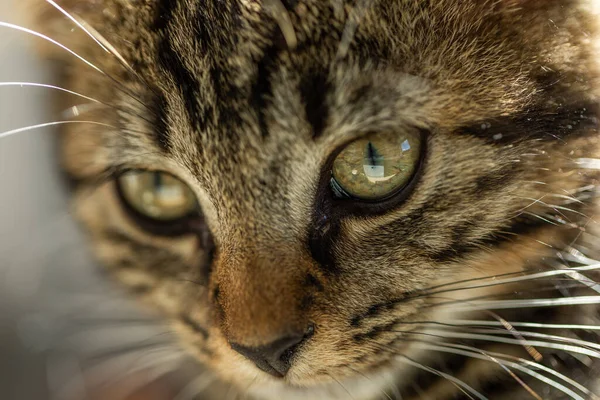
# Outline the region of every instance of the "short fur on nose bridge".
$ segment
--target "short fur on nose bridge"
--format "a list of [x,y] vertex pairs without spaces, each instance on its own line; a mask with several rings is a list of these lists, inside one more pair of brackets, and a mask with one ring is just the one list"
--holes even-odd
[[293,355],[301,343],[310,338],[314,331],[313,325],[311,325],[303,332],[297,332],[293,334],[281,337],[266,345],[258,347],[250,347],[235,343],[230,343],[232,349],[241,354],[254,363],[260,369],[274,376],[279,377],[284,377],[290,368]]

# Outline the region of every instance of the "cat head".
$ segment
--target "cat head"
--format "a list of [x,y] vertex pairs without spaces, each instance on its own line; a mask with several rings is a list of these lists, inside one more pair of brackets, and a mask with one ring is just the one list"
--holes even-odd
[[354,5],[341,1],[86,0],[60,2],[74,22],[47,3],[36,27],[81,56],[49,43],[44,49],[59,62],[64,87],[92,98],[82,102],[67,94],[64,100],[76,117],[62,132],[63,165],[75,186],[74,209],[87,228],[96,253],[112,274],[148,304],[160,310],[179,332],[182,342],[199,360],[241,388],[310,387],[367,375],[376,380],[407,357],[420,356],[418,321],[450,321],[478,308],[478,300],[513,292],[504,284],[474,288],[473,280],[543,268],[544,262],[576,237],[593,211],[589,196],[596,178],[581,165],[600,152],[597,134],[598,92],[597,29],[591,3],[583,1],[363,1]]

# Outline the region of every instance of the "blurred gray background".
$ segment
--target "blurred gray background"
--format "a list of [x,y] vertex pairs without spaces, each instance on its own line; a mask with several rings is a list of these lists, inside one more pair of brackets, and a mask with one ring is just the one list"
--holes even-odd
[[[81,372],[79,348],[92,348],[99,343],[108,346],[149,335],[147,331],[131,336],[129,328],[126,332],[114,330],[101,334],[102,340],[91,338],[95,333],[79,321],[83,317],[100,319],[104,316],[137,315],[138,311],[128,307],[100,275],[81,241],[81,236],[70,217],[64,188],[56,166],[53,129],[35,129],[6,137],[0,138],[0,400],[39,400],[59,398],[66,386],[84,385],[76,379]],[[8,86],[6,82],[27,82],[52,83],[48,65],[36,58],[31,37],[26,33],[0,26],[0,83],[0,115],[0,134],[14,129],[61,119],[59,115],[52,115],[48,106],[52,100],[51,90],[40,88]],[[14,5],[18,0],[0,0],[0,21],[17,23]],[[40,1],[40,7],[48,7],[47,3]],[[81,335],[81,326],[87,330]]]

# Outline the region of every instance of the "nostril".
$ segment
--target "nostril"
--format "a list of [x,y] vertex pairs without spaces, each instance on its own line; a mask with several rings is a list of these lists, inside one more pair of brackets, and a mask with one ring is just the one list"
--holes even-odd
[[300,344],[309,339],[314,333],[314,325],[311,325],[302,333],[286,336],[278,339],[266,345],[258,347],[250,347],[235,343],[230,343],[232,349],[236,351],[255,363],[258,368],[277,377],[283,377],[287,373],[291,366],[291,361]]

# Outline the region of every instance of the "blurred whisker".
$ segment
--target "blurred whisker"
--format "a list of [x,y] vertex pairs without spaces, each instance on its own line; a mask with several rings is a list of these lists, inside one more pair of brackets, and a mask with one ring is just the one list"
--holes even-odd
[[[346,367],[354,373],[371,382],[373,382],[373,380],[359,370],[354,368],[349,365]],[[384,389],[380,389],[381,392],[384,397],[389,400],[394,400],[390,396]],[[400,398],[395,400],[400,400],[401,400],[401,396],[399,396]]]
[[109,124],[103,123],[96,121],[68,121],[57,121],[28,126],[7,131],[0,133],[0,139],[13,135],[37,129],[55,126],[65,125],[72,124],[83,124],[96,125],[100,126],[107,127],[117,130],[118,128]]
[[453,376],[433,368],[417,362],[407,356],[401,354],[397,354],[397,360],[406,364],[431,373],[435,375],[443,378],[450,382],[469,398],[474,399],[471,395],[475,396],[478,400],[489,400],[485,396],[480,393],[463,381]]
[[100,101],[94,98],[82,94],[74,91],[69,90],[65,88],[49,84],[38,83],[34,82],[0,82],[0,87],[6,86],[13,87],[11,86],[28,87],[34,87],[47,88],[64,92],[93,102],[98,103],[105,104]]
[[579,168],[586,169],[591,169],[600,170],[600,159],[596,158],[579,158],[575,160],[574,159],[575,166],[576,164]]
[[355,398],[348,389],[345,385],[343,385],[341,381],[340,381],[332,375],[331,374],[327,374],[330,378],[340,386],[348,395],[352,400],[356,400]]
[[199,376],[192,380],[179,391],[173,400],[192,400],[208,388],[211,384],[215,382],[217,378],[213,376],[206,371]]

